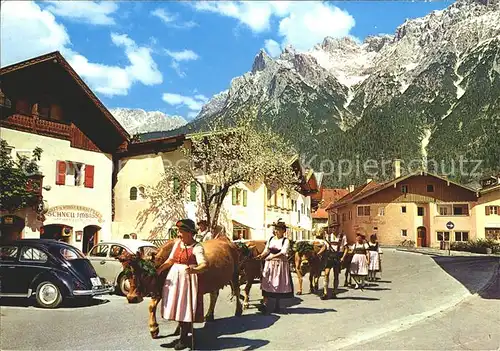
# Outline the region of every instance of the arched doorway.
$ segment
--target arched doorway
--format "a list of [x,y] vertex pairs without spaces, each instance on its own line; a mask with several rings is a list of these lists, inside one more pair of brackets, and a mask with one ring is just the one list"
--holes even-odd
[[427,241],[426,228],[422,226],[417,228],[417,247],[426,247],[427,245]]
[[60,240],[69,243],[72,235],[73,231],[72,227],[66,225],[60,224],[49,224],[51,225],[46,225],[41,228],[41,239],[49,239]]
[[92,247],[98,243],[98,240],[99,232],[101,228],[97,226],[93,225],[90,225],[85,227],[83,232],[82,247],[82,251],[85,255],[86,254],[92,249]]
[[7,215],[2,217],[1,216],[0,229],[0,242],[6,242],[22,238],[22,233],[25,226],[25,221],[20,217],[12,215]]

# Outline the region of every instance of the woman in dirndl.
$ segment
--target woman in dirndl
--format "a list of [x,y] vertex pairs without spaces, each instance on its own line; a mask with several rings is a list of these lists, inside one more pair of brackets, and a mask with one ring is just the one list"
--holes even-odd
[[274,226],[274,235],[267,243],[264,250],[257,258],[265,260],[261,281],[261,287],[263,298],[263,304],[258,308],[261,313],[266,314],[268,310],[268,300],[270,297],[276,299],[274,312],[277,313],[280,309],[280,298],[293,298],[293,286],[288,257],[288,251],[290,244],[289,240],[285,236],[287,227],[284,222],[277,222]]
[[380,250],[378,241],[375,234],[370,235],[370,240],[368,244],[368,248],[370,259],[369,258],[368,277],[368,281],[375,281],[376,275],[376,274],[380,269],[380,255],[379,250]]
[[350,275],[356,281],[355,288],[358,289],[359,287],[363,288],[365,284],[365,280],[368,274],[368,269],[370,258],[368,248],[368,244],[364,242],[363,235],[358,234],[356,238],[356,243],[352,247],[353,255],[352,260],[350,264]]
[[188,219],[184,219],[177,222],[176,224],[180,238],[175,243],[166,264],[171,266],[164,285],[163,290],[162,317],[165,319],[180,322],[174,335],[181,335],[174,347],[175,350],[181,350],[191,346],[188,337],[189,331],[193,332],[193,327],[192,323],[204,323],[203,310],[203,296],[200,286],[198,274],[203,272],[207,267],[206,259],[202,245],[194,240],[194,236],[197,232],[194,221]]

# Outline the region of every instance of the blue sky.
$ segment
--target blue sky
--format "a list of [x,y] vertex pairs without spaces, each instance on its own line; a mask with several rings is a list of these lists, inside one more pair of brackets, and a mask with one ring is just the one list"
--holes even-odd
[[254,58],[260,49],[266,47],[271,54],[289,44],[301,50],[307,50],[327,36],[340,37],[351,35],[362,40],[367,36],[382,33],[393,34],[397,27],[408,18],[422,17],[434,10],[444,9],[453,1],[393,1],[273,2],[256,1],[248,2],[114,2],[46,2],[10,1],[2,4],[1,21],[2,66],[59,49],[76,70],[97,94],[108,108],[123,107],[159,110],[168,114],[192,118],[211,96],[229,87],[231,79],[250,70]]

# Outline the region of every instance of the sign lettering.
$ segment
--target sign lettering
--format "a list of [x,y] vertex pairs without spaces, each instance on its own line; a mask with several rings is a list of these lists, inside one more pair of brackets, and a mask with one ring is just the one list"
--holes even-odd
[[101,213],[91,208],[83,206],[75,205],[61,205],[49,209],[46,216],[49,217],[57,218],[75,222],[77,221],[84,220],[82,221],[96,219],[100,224],[104,221]]

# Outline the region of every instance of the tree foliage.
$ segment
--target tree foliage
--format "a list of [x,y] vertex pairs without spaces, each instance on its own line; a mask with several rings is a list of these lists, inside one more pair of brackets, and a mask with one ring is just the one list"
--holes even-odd
[[41,159],[42,149],[37,147],[33,150],[32,157],[22,156],[18,156],[16,160],[11,157],[11,150],[5,140],[0,138],[0,210],[4,211],[13,212],[28,207],[36,205],[38,200],[38,183],[32,181],[32,176],[40,174],[38,163]]
[[181,161],[167,165],[161,180],[154,186],[145,188],[145,196],[150,202],[149,208],[141,213],[140,217],[144,224],[151,215],[158,226],[166,226],[169,221],[173,221],[188,216],[185,209],[186,193],[193,193],[193,186],[197,195],[196,198],[197,218],[207,220],[210,228],[214,228],[224,214],[223,203],[231,188],[239,183],[245,183],[251,185],[263,183],[274,189],[294,189],[298,184],[298,179],[291,167],[290,161],[294,153],[290,147],[281,137],[264,126],[255,124],[253,112],[234,119],[230,128],[224,127],[215,121],[211,123],[209,132],[189,135],[189,146],[181,148],[184,156]]

